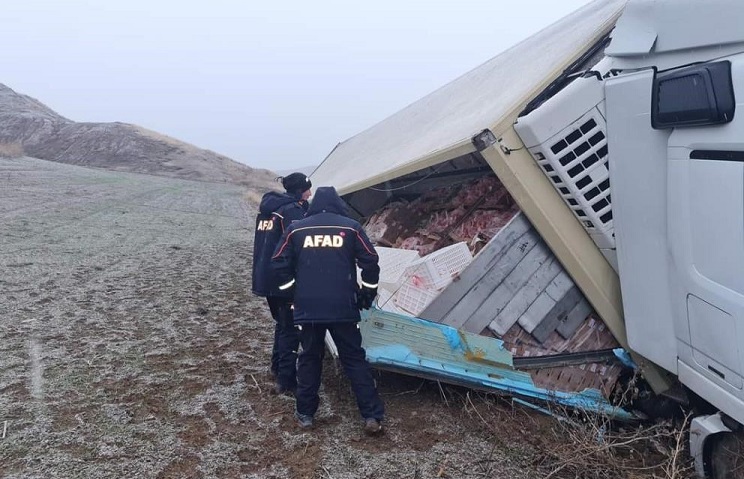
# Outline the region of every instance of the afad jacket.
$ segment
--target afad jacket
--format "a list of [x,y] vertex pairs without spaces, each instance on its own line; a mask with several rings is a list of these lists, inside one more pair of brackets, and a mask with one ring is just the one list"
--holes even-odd
[[290,292],[279,289],[276,279],[271,269],[271,257],[282,235],[292,222],[302,219],[305,215],[309,204],[298,196],[272,191],[267,193],[262,197],[255,225],[252,278],[252,292],[257,295],[266,297],[273,296],[290,298]]
[[346,207],[334,187],[320,187],[316,191],[305,219],[292,223],[281,239],[272,259],[272,266],[282,289],[294,290],[294,321],[298,324],[314,322],[360,321],[357,299],[359,289],[356,267],[361,269],[362,285],[376,288],[379,278],[378,254],[360,224],[346,215]]

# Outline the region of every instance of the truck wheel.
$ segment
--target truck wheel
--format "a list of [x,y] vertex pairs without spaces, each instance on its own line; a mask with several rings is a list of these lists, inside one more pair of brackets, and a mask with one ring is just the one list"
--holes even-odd
[[744,479],[744,434],[740,431],[737,433],[723,433],[714,438],[714,442],[710,451],[711,479]]

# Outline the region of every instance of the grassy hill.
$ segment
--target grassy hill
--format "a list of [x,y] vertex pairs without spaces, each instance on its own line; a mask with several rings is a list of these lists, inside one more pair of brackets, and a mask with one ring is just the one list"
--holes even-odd
[[16,92],[7,86],[0,84],[0,153],[10,157],[26,155],[47,160],[76,165],[202,181],[239,184],[261,190],[277,186],[271,180],[277,175],[265,169],[255,169],[219,154],[132,124],[116,122],[110,123],[86,123],[73,121],[62,116],[34,98]]

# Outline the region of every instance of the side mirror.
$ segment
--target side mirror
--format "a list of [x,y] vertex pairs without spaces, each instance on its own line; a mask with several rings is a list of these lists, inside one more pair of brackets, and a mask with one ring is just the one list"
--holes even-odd
[[723,124],[733,120],[735,109],[735,102],[730,61],[712,62],[657,74],[654,79],[652,99],[651,120],[653,129],[665,129],[677,127],[688,127]]

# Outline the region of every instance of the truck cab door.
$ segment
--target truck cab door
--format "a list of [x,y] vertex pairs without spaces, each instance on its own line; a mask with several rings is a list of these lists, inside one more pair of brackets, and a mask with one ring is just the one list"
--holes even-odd
[[656,73],[652,68],[627,72],[607,79],[605,86],[611,187],[619,269],[625,319],[630,347],[678,376],[681,382],[730,416],[744,423],[744,214],[744,106],[735,99],[744,100],[744,54],[717,61]]
[[713,383],[728,393],[742,398],[744,343],[744,109],[736,110],[735,96],[744,99],[744,56],[738,54],[726,61],[697,65],[657,75],[654,84],[652,123],[655,129],[672,129],[668,144],[668,238],[671,255],[670,279],[673,301],[678,305],[677,311],[686,313],[689,341],[684,340],[685,334],[679,335],[680,379],[704,387],[705,382]]

